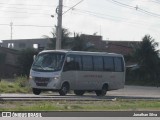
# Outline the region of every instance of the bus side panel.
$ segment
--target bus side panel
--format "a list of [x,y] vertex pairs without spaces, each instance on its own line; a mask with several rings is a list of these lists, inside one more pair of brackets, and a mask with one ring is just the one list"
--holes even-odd
[[91,88],[90,84],[89,86],[90,82],[88,79],[90,79],[86,77],[88,76],[92,73],[88,71],[78,71],[77,75],[77,79],[76,83],[77,85],[76,90],[90,90]]
[[110,90],[114,90],[124,88],[125,78],[124,72],[114,72],[114,74],[110,75],[109,89]]
[[76,80],[77,72],[75,71],[66,71],[61,73],[61,77],[62,83],[61,81],[62,85],[64,82],[68,82],[70,86],[70,89],[73,90],[76,86]]
[[75,89],[80,90],[98,90],[102,88],[102,85],[104,82],[105,81],[103,77],[104,77],[103,72],[89,71],[78,71],[77,74],[77,82],[76,80],[77,88]]

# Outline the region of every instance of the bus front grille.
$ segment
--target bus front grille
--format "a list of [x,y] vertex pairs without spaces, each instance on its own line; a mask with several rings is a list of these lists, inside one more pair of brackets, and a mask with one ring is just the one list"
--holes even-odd
[[44,86],[44,87],[48,85],[50,79],[48,78],[37,77],[36,76],[34,80],[37,86]]

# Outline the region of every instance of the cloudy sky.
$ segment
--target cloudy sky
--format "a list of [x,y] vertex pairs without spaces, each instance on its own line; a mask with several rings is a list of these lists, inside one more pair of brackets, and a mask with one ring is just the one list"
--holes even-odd
[[[104,40],[124,40],[137,41],[142,39],[145,34],[149,34],[158,42],[160,42],[160,0],[84,0],[73,9],[63,15],[63,27],[67,28],[71,33],[89,34],[93,34],[102,35]],[[13,23],[12,27],[13,31],[12,35],[13,39],[22,39],[41,38],[45,35],[51,36],[51,32],[53,27],[57,24],[57,16],[55,10],[58,4],[58,0],[0,0],[0,40],[5,40],[11,38],[11,28],[10,24]],[[82,0],[63,0],[63,11],[65,11],[76,4]],[[53,13],[55,16],[53,19],[51,16]]]

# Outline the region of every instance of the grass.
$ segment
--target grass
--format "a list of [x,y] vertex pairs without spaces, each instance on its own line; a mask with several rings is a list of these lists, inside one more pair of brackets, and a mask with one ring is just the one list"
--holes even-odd
[[137,111],[144,110],[153,111],[151,110],[159,111],[160,109],[160,101],[152,101],[134,100],[118,100],[116,101],[70,101],[31,101],[7,102],[0,102],[0,111]]
[[[17,101],[19,102],[15,101],[0,101],[0,111],[135,111],[146,110],[151,111],[153,110],[160,111],[160,101],[154,101],[134,100],[127,100],[119,99],[115,101]],[[28,83],[28,79],[25,77],[19,77],[14,81],[16,82],[9,82],[2,80],[0,83],[0,93],[29,93],[31,92],[31,88]]]
[[30,86],[29,86],[27,77],[17,77],[15,81],[16,82],[10,82],[3,80],[0,82],[0,93],[29,93],[31,90]]

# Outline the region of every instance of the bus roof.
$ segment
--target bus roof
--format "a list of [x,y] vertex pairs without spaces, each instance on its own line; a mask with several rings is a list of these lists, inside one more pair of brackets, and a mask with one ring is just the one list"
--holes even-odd
[[106,56],[104,55],[115,56],[121,56],[122,58],[123,55],[115,53],[101,52],[94,52],[82,51],[78,51],[64,50],[46,50],[39,52],[42,53],[46,53],[50,52],[48,53],[57,52],[63,53],[70,54],[85,55],[103,55]]

